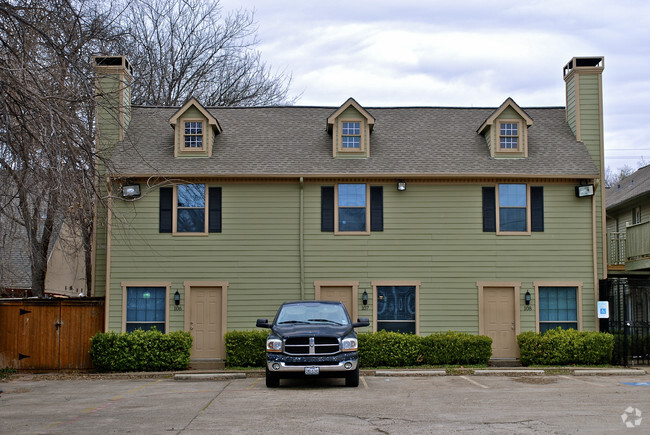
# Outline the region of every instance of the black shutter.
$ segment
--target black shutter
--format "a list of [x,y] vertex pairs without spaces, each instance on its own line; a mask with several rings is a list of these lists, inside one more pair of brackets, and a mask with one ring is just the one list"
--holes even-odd
[[208,194],[209,219],[208,226],[208,231],[211,233],[218,233],[222,232],[222,194],[221,187],[210,187]]
[[334,232],[334,186],[321,186],[321,232]]
[[383,186],[370,186],[370,223],[371,231],[383,231]]
[[483,187],[482,190],[483,214],[483,232],[496,232],[496,219],[495,186],[489,187]]
[[544,232],[544,214],[543,191],[543,186],[531,186],[530,190],[531,194],[531,232]]
[[159,233],[172,233],[172,219],[173,197],[173,187],[161,187],[160,190],[159,218]]

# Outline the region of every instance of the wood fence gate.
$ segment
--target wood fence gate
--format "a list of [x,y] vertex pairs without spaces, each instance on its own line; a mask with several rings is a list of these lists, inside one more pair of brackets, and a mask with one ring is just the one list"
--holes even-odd
[[93,368],[89,354],[91,337],[104,329],[104,298],[83,298],[85,299],[0,300],[0,368],[8,368],[27,371],[42,370],[48,371],[57,370],[81,370]]

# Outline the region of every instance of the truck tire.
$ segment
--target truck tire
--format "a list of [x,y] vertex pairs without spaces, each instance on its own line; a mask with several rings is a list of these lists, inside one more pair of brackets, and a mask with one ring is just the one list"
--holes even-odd
[[353,371],[346,374],[345,383],[346,387],[358,387],[359,383],[359,368],[357,365],[357,368]]
[[280,381],[279,376],[269,371],[268,366],[266,369],[266,384],[267,388],[275,388],[279,387]]

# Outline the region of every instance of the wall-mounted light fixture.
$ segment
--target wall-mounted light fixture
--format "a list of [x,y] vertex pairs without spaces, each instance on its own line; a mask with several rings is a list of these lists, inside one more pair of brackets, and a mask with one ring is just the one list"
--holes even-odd
[[129,185],[123,185],[122,188],[122,196],[126,198],[139,197],[140,195],[140,185],[138,184],[131,184]]
[[177,307],[180,303],[180,295],[179,291],[176,291],[174,295],[174,302]]
[[531,295],[529,291],[527,291],[525,295],[525,305],[530,305],[531,299]]
[[367,291],[364,290],[363,294],[362,295],[362,303],[364,306],[368,304],[368,295]]
[[397,183],[397,190],[400,191],[405,191],[406,189],[406,181],[402,179],[399,179]]
[[592,184],[581,184],[580,186],[576,186],[575,189],[575,195],[580,198],[583,197],[589,197],[594,195],[594,185]]

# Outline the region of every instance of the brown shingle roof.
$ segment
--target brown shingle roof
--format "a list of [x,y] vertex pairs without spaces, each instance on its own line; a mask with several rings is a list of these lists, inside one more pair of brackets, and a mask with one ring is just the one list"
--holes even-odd
[[223,132],[216,136],[211,158],[173,158],[173,131],[168,122],[178,108],[142,107],[133,106],[132,120],[124,142],[117,145],[113,159],[114,173],[131,176],[158,174],[162,176],[202,175],[227,176],[249,175],[264,176],[371,175],[436,176],[456,175],[469,176],[495,175],[499,176],[520,175],[592,177],[599,173],[584,144],[576,141],[565,120],[564,108],[530,108],[525,111],[536,121],[529,129],[529,157],[524,159],[491,159],[485,138],[476,131],[495,108],[447,108],[425,107],[399,108],[368,108],[377,121],[371,137],[370,159],[332,158],[332,137],[326,132],[326,120],[335,108],[290,106],[247,108],[207,108],[223,128]]

